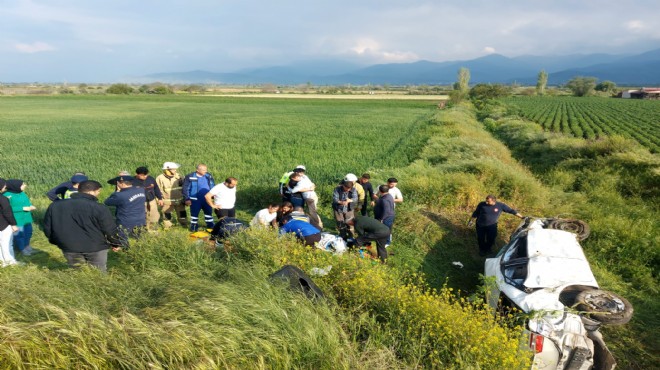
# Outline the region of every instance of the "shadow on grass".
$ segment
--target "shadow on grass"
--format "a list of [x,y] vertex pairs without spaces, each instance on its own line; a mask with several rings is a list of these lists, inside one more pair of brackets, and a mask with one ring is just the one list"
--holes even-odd
[[[436,241],[424,258],[420,269],[427,277],[430,285],[437,288],[442,286],[446,282],[448,286],[470,294],[475,292],[481,283],[479,276],[484,270],[485,257],[479,257],[475,231],[460,222],[448,218],[440,214],[427,210],[423,210],[419,212],[426,217],[440,228],[443,232],[443,237]],[[502,246],[505,242],[499,236],[496,242],[496,246]]]

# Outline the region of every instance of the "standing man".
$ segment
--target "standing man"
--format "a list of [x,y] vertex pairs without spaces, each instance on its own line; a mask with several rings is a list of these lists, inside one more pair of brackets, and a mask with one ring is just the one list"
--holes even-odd
[[399,188],[397,188],[398,181],[396,178],[392,177],[387,180],[387,185],[389,189],[388,191],[390,195],[392,195],[395,205],[403,202],[403,197],[401,192]]
[[[72,191],[77,188],[77,184],[83,181],[86,181],[87,179],[84,172],[76,172],[69,181],[64,182],[60,184],[49,190],[46,194],[51,201],[55,201],[60,199],[64,199],[66,194],[67,190]],[[76,185],[74,188],[74,183]]]
[[[353,182],[344,180],[341,184],[334,189],[333,194],[333,200],[332,204],[336,221],[341,231],[341,225],[345,223],[349,219],[354,217],[354,210],[357,204],[358,200],[357,192],[353,186]],[[350,231],[349,235],[342,235],[345,239],[352,237],[352,227],[349,226]]]
[[395,216],[395,209],[394,200],[392,196],[389,192],[389,187],[386,185],[379,185],[379,194],[380,196],[374,207],[375,219],[379,221],[385,225],[390,229],[390,235],[386,244],[387,248],[391,242],[391,233]]
[[121,230],[122,235],[138,238],[146,226],[146,211],[145,206],[146,198],[145,189],[133,186],[135,180],[132,176],[119,176],[107,182],[116,186],[117,191],[112,194],[105,200],[104,204],[108,206],[114,206],[116,210],[116,215],[117,223]]
[[520,218],[524,218],[519,212],[511,208],[504,203],[498,202],[494,195],[487,195],[486,200],[479,203],[468,222],[470,227],[476,218],[476,230],[480,256],[485,256],[491,253],[491,250],[497,236],[497,222],[502,212],[510,213]]
[[372,241],[376,241],[377,245],[377,252],[382,264],[386,262],[388,256],[386,248],[385,246],[390,235],[390,230],[386,225],[373,218],[359,215],[354,218],[347,219],[347,224],[352,226],[357,234],[356,244],[360,247],[366,243],[370,243]]
[[208,192],[216,185],[212,175],[209,173],[205,164],[199,164],[196,168],[196,172],[187,175],[184,179],[182,191],[185,205],[190,207],[191,218],[190,227],[190,231],[195,232],[198,230],[198,218],[200,210],[203,210],[205,223],[207,228],[213,228],[214,224],[212,208],[207,202],[205,197]]
[[95,181],[85,181],[80,184],[78,193],[73,194],[69,200],[61,202],[54,202],[48,208],[44,217],[44,232],[50,243],[57,245],[62,251],[70,267],[77,267],[81,264],[88,264],[106,272],[108,248],[120,245],[117,226],[109,209],[98,203],[98,196],[101,191],[101,184]]
[[11,265],[15,265],[18,263],[15,258],[13,246],[12,247],[13,234],[19,230],[17,223],[13,214],[9,200],[3,194],[6,189],[6,182],[4,179],[0,179],[0,267],[3,267]]
[[303,165],[298,165],[293,172],[300,175],[300,179],[296,186],[290,190],[293,193],[301,193],[304,203],[307,207],[309,215],[310,215],[311,223],[321,231],[323,228],[323,224],[317,212],[318,196],[315,190],[315,185],[306,174],[306,167]]
[[164,219],[163,224],[166,229],[172,227],[172,213],[176,211],[176,218],[180,225],[187,228],[187,215],[182,194],[183,180],[178,172],[179,164],[172,162],[165,162],[162,169],[163,173],[156,177],[156,183],[162,194],[162,199],[163,203],[162,208]]
[[364,190],[365,194],[365,199],[360,210],[363,217],[368,215],[367,205],[369,204],[374,208],[375,202],[378,198],[374,193],[373,185],[370,182],[370,175],[367,173],[363,173],[358,181]]
[[348,181],[352,182],[355,189],[358,195],[358,202],[356,206],[355,205],[355,210],[361,211],[365,203],[365,194],[366,196],[364,189],[361,184],[358,180],[357,176],[351,173],[350,173],[345,176],[344,181]]
[[218,218],[229,217],[235,218],[236,187],[238,180],[232,177],[228,177],[225,182],[215,186],[205,195],[205,200],[208,205],[213,208],[215,213]]
[[158,206],[164,206],[163,197],[161,191],[153,177],[148,175],[149,171],[147,167],[138,167],[136,170],[135,185],[144,189],[146,196],[146,200],[145,204],[147,228],[150,230],[156,230],[158,227],[158,223],[160,218],[160,214],[158,210]]

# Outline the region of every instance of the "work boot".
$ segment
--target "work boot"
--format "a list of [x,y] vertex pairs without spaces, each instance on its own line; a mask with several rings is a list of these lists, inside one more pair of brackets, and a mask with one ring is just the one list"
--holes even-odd
[[164,220],[163,223],[163,227],[166,229],[168,229],[172,227],[173,225],[173,223],[169,220]]

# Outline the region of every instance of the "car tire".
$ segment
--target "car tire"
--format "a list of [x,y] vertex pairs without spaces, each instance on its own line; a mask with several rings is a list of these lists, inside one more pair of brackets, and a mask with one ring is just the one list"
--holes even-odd
[[616,325],[626,324],[632,318],[633,312],[633,307],[626,299],[618,295],[608,291],[599,289],[589,289],[581,292],[576,296],[576,309],[585,313],[592,319],[603,324]]
[[586,239],[590,234],[590,228],[586,222],[580,220],[570,219],[553,219],[548,224],[547,228],[561,230],[569,232],[576,234],[578,240],[582,241]]

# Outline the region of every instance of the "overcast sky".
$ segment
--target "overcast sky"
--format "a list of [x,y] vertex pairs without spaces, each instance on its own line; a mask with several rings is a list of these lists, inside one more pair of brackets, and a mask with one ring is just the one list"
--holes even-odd
[[245,68],[280,65],[302,60],[341,59],[364,65],[409,62],[420,60],[441,61],[470,59],[492,53],[513,57],[526,54],[543,55],[586,53],[628,54],[660,48],[660,0],[428,0],[334,0],[330,1],[272,0],[0,0],[0,82],[61,81],[75,82],[116,81],[125,76],[138,76],[152,73],[203,70],[215,72],[231,72]]

